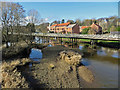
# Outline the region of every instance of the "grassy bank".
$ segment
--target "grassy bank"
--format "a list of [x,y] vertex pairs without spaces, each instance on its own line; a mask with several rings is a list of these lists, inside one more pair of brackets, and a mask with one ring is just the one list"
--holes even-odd
[[120,49],[120,41],[103,41],[99,40],[97,43],[97,45],[107,47],[113,48]]
[[[120,41],[113,41],[101,40],[97,40],[96,44],[100,46],[102,46],[107,47],[120,49]],[[74,45],[75,44],[82,43],[86,43],[90,44],[91,40],[89,39],[77,39],[77,42],[73,42]],[[72,40],[71,42],[69,38],[63,38],[63,40],[62,41],[69,44],[72,43]]]

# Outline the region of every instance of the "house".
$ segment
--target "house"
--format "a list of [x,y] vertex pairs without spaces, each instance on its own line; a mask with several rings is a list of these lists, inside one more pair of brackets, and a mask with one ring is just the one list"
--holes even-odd
[[90,27],[88,26],[79,26],[80,30],[79,29],[80,34],[83,30],[83,29],[88,28]]
[[88,32],[88,34],[102,34],[102,27],[99,25],[95,23],[94,23],[90,26],[79,26],[80,28],[80,33],[86,28],[90,28]]
[[102,27],[95,23],[93,23],[90,27],[92,28],[87,32],[90,34],[102,34]]
[[109,33],[112,34],[118,34],[119,36],[120,32],[120,31],[113,31]]
[[56,24],[55,24],[51,26],[50,26],[49,30],[50,28],[49,32],[60,33],[65,33],[65,34],[69,33],[73,34],[71,33],[75,33],[79,34],[79,25],[77,24],[70,24],[70,22],[66,22],[68,23]]

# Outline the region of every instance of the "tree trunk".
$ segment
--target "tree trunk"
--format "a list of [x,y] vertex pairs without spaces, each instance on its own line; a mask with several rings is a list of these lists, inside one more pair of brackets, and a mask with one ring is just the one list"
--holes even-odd
[[8,42],[6,42],[6,48],[9,48]]

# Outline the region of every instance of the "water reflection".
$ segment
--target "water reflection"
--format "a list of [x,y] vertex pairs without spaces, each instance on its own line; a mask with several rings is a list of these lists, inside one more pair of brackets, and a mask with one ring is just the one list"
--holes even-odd
[[35,37],[35,40],[33,40],[37,43],[42,43],[43,41],[41,37]]
[[35,48],[31,49],[30,58],[31,59],[35,61],[39,61],[42,57],[42,53],[40,49],[33,49]]
[[99,50],[97,52],[98,55],[103,56],[107,55],[105,51]]
[[[83,46],[82,44],[83,47],[82,47],[82,51],[85,51],[90,53],[91,54],[93,53],[93,55],[88,56],[82,59],[82,63],[86,66],[87,66],[92,70],[93,70],[99,84],[100,82],[101,86],[101,87],[106,88],[117,88],[118,86],[118,58],[120,58],[120,57],[117,50],[109,48],[101,47],[97,46],[96,52],[92,52],[93,51],[91,47],[91,50],[87,49],[90,47],[86,47],[86,45]],[[81,47],[81,46],[82,45],[78,46]],[[81,51],[81,48],[79,48],[80,49]]]
[[90,64],[89,60],[87,58],[83,58],[81,61],[82,64],[86,66],[89,66]]
[[79,45],[79,49],[82,50],[83,46],[81,45]]
[[48,47],[52,47],[51,43],[50,45],[49,43]]
[[117,52],[113,54],[112,57],[119,58],[120,58],[120,56],[118,52]]
[[116,58],[120,58],[120,55],[118,54],[118,50],[114,49],[101,47],[101,51],[105,52],[107,56],[113,57]]

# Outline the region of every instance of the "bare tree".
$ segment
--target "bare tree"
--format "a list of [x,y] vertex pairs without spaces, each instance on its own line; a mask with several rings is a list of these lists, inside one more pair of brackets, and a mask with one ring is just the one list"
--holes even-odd
[[[7,2],[1,2],[1,18],[0,19],[2,23],[2,34],[3,40],[6,44],[7,49],[9,47],[8,42],[11,42],[11,46],[12,44],[12,43],[15,39],[13,33],[15,31],[20,31],[20,26],[21,18],[25,17],[24,16],[24,12],[26,11],[24,11],[22,6],[17,3]],[[11,35],[8,35],[9,32],[11,32]]]
[[40,20],[39,19],[40,16],[37,10],[33,9],[32,8],[29,12],[28,10],[28,19],[27,19],[29,23],[34,23],[35,24],[39,23]]
[[38,11],[34,9],[32,9],[28,11],[28,16],[26,18],[26,22],[28,23],[26,27],[28,32],[27,32],[29,35],[30,36],[26,38],[30,40],[27,40],[31,45],[32,43],[33,42],[35,37],[32,36],[32,32],[33,34],[36,30],[35,29],[35,25],[40,23],[40,15]]

